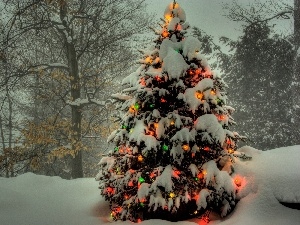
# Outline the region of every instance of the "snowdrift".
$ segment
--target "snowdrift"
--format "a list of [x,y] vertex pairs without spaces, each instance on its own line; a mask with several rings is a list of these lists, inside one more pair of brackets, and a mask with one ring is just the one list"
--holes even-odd
[[[58,177],[47,177],[29,173],[13,178],[0,178],[0,225],[101,225],[105,224],[120,225],[128,225],[132,222],[118,222],[110,221],[110,214],[107,203],[99,196],[98,183],[92,178],[87,178],[72,180],[64,180]],[[232,213],[228,216],[221,219],[211,213],[212,220],[208,225],[277,225],[295,225],[300,224],[300,210],[289,208],[280,203],[295,203],[296,207],[300,205],[300,146],[290,146],[267,151],[261,151],[248,147],[242,147],[239,151],[244,152],[253,157],[251,161],[243,161],[237,160],[235,165],[238,180],[241,184],[238,196],[241,199]],[[198,219],[192,219],[194,220],[177,222],[176,225],[202,225],[207,224],[205,221]],[[166,225],[175,224],[170,222],[161,220],[150,220],[139,223],[142,225]]]

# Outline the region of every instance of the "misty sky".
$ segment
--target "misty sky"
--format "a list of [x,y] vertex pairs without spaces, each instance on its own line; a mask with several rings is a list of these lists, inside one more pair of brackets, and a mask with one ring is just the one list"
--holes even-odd
[[[196,26],[206,31],[209,35],[216,36],[224,36],[235,39],[241,33],[241,29],[240,25],[236,22],[231,21],[222,15],[226,14],[222,9],[222,3],[229,3],[233,1],[231,0],[178,0],[177,1],[185,11],[187,16],[187,20],[192,26]],[[163,17],[163,13],[166,7],[170,3],[174,0],[147,0],[148,7],[150,12],[157,14],[157,18]],[[292,27],[291,20],[287,20],[283,22],[279,22],[280,26],[274,28],[279,29],[285,33],[290,32]],[[245,6],[249,5],[254,0],[237,0],[237,2]],[[289,5],[293,5],[293,0],[280,0],[280,2],[285,2],[289,4]],[[266,0],[259,0],[262,1],[268,1]]]

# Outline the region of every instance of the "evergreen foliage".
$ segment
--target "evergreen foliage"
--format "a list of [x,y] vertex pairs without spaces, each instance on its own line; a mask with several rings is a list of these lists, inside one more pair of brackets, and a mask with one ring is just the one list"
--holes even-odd
[[169,5],[165,11],[162,29],[155,31],[158,36],[153,47],[149,50],[143,51],[144,55],[140,61],[141,65],[136,71],[123,80],[125,88],[122,93],[113,95],[116,98],[123,101],[120,108],[124,113],[120,127],[111,134],[108,140],[115,143],[116,148],[100,160],[101,169],[96,178],[100,183],[101,194],[110,202],[111,215],[114,220],[130,220],[136,222],[147,219],[154,218],[166,219],[171,221],[182,220],[192,217],[203,216],[207,217],[210,211],[218,212],[222,217],[231,212],[237,202],[236,195],[241,182],[234,182],[234,174],[233,163],[235,157],[248,158],[245,154],[237,151],[237,141],[244,138],[237,133],[229,130],[234,121],[230,114],[235,110],[226,104],[226,85],[216,73],[212,72],[205,58],[200,53],[202,44],[194,37],[185,37],[189,25],[185,20],[185,12],[175,1]]
[[238,107],[235,118],[239,126],[238,128],[240,132],[245,133],[252,143],[253,147],[264,150],[295,144],[292,140],[294,134],[291,128],[291,124],[292,111],[287,109],[291,108],[293,98],[293,94],[290,88],[290,81],[292,76],[293,60],[294,54],[293,47],[288,40],[276,35],[271,36],[272,32],[268,24],[264,23],[254,23],[245,27],[243,36],[236,42],[234,47],[235,51],[231,59],[231,63],[228,68],[228,75],[225,80],[232,88],[229,94],[231,103],[234,107]]

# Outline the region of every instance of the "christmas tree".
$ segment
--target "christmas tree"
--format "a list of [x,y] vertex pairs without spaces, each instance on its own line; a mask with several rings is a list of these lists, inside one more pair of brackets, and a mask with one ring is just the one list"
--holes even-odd
[[175,1],[166,8],[160,30],[155,30],[157,37],[155,44],[151,49],[143,52],[143,57],[140,61],[141,66],[133,73],[123,80],[124,89],[121,94],[112,95],[117,99],[122,100],[121,109],[124,113],[120,127],[111,134],[108,140],[115,143],[115,149],[101,159],[100,163],[101,168],[97,178],[100,182],[101,193],[110,204],[112,218],[116,220],[130,220],[135,222],[152,218],[161,218],[173,221],[206,215],[211,211],[218,212],[222,217],[231,212],[236,203],[236,194],[240,184],[239,180],[234,181],[234,172],[233,167],[234,157],[248,158],[243,154],[238,152],[236,142],[244,138],[229,130],[230,125],[235,124],[231,115],[233,108],[226,105],[226,86],[222,79],[215,73],[211,71],[206,59],[201,55],[201,44],[196,38],[185,36],[189,27],[184,10]]

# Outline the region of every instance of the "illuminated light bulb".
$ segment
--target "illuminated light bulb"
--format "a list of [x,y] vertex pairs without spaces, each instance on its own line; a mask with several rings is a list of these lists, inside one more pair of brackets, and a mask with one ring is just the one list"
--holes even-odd
[[154,126],[157,130],[158,126],[158,123],[154,123]]
[[172,192],[169,194],[170,198],[174,198],[176,196],[175,193]]
[[189,75],[194,75],[195,74],[193,70],[189,70],[188,74],[189,72]]
[[146,83],[144,78],[143,77],[140,81],[140,83],[142,86],[146,86]]
[[194,210],[194,214],[197,214],[198,213],[197,209],[195,212]]
[[230,139],[229,139],[225,142],[229,145],[231,144],[231,143]]
[[122,129],[127,129],[127,126],[126,125],[122,125]]
[[137,223],[141,223],[143,221],[140,219],[141,218],[137,219]]
[[201,92],[196,92],[195,94],[197,99],[198,99],[202,100],[204,96],[205,95]]
[[146,182],[144,181],[146,180],[142,177],[141,177],[138,179],[140,183]]
[[154,172],[152,172],[149,176],[151,179],[155,177],[156,176]]
[[160,76],[159,78],[158,74],[156,77],[155,75],[155,79],[160,82],[162,80]]
[[160,101],[163,103],[166,103],[167,101],[163,98],[162,97]]
[[169,36],[169,32],[165,30],[162,34],[163,37],[165,38]]
[[211,95],[216,95],[216,91],[214,90],[212,90],[210,91]]
[[203,173],[198,173],[197,178],[199,179],[203,179],[204,175]]
[[140,104],[136,103],[134,105],[134,109],[138,110],[140,106],[138,105]]
[[140,202],[140,206],[143,207],[144,207],[144,203],[142,202]]
[[133,132],[133,128],[131,128],[130,131],[131,134]]
[[106,192],[110,194],[114,192],[114,189],[111,187],[107,187],[106,190]]
[[148,56],[145,60],[146,63],[148,64],[152,63],[152,59],[149,57]]
[[137,159],[138,159],[139,162],[143,162],[144,159],[142,155],[139,155]]
[[131,148],[127,147],[129,148],[126,149],[127,153],[131,153],[131,151],[132,153]]
[[206,146],[208,147],[204,147],[205,152],[206,151],[210,151],[210,147]]
[[186,145],[182,145],[182,148],[184,151],[188,151],[190,149],[189,145],[185,144]]
[[227,150],[229,154],[235,153],[233,152],[235,151],[231,148],[230,148]]
[[234,180],[234,182],[239,188],[241,185],[241,179],[238,177],[237,176]]
[[134,106],[131,106],[129,109],[130,114],[131,113],[135,113],[135,109]]
[[199,180],[198,177],[193,178],[196,180],[194,181],[198,181]]
[[192,158],[196,157],[195,156],[195,153],[192,153]]
[[202,172],[203,175],[206,175],[207,173],[206,169],[205,171],[204,169]]
[[128,182],[128,186],[130,187],[134,186],[134,184],[132,180]]
[[170,123],[170,125],[173,125],[171,126],[175,125],[175,121],[173,120],[171,120]]
[[182,173],[178,170],[176,170],[173,172],[177,175],[180,175]]
[[166,145],[163,145],[162,148],[165,152],[166,151],[170,148]]
[[114,150],[117,151],[119,150],[119,147],[115,147]]
[[148,135],[154,136],[155,132],[154,134],[154,131],[150,131],[149,130]]
[[124,197],[124,199],[128,200],[129,199],[129,195],[125,194]]
[[167,14],[165,16],[166,21],[169,22],[170,22],[170,21],[173,17],[171,16],[173,15]]

